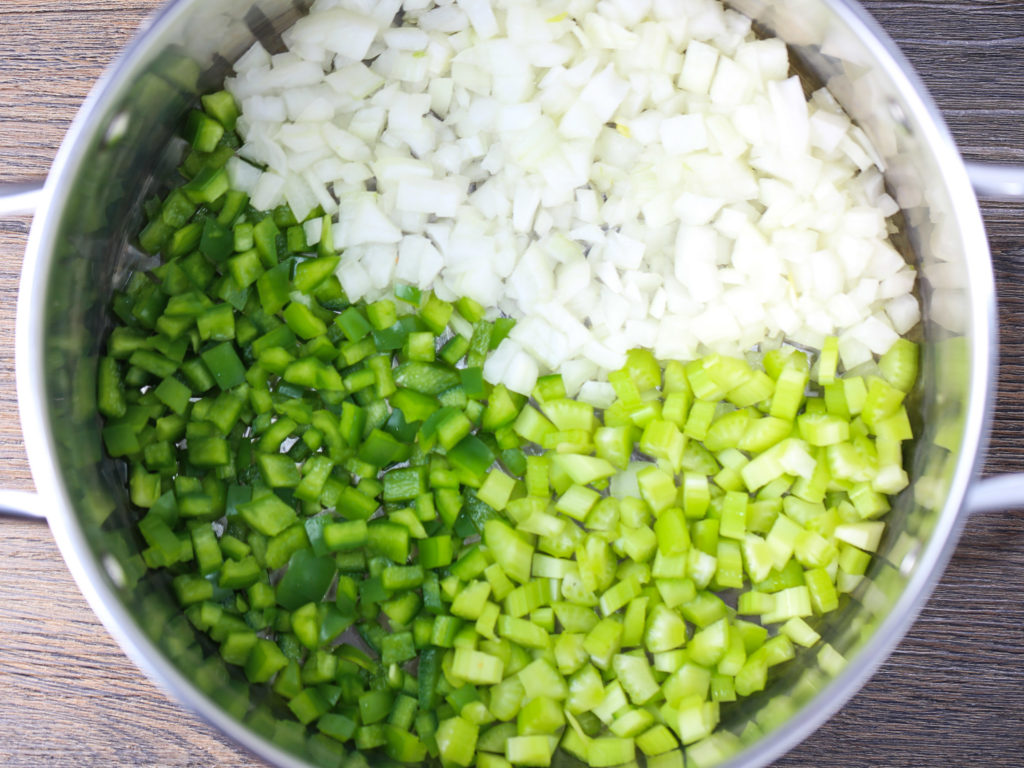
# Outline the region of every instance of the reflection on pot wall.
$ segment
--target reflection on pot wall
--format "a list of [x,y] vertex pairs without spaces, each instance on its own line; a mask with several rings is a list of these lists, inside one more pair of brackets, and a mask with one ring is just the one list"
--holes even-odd
[[[112,292],[145,258],[129,244],[143,221],[143,202],[170,179],[185,147],[173,135],[197,94],[215,84],[256,36],[276,51],[275,37],[310,4],[298,1],[191,0],[179,3],[161,23],[159,38],[132,60],[130,76],[121,81],[119,93],[89,118],[96,129],[71,169],[75,181],[56,227],[57,245],[49,275],[46,327],[47,376],[45,390],[66,492],[109,579],[108,588],[131,610],[143,632],[222,708],[291,752],[335,764],[340,759],[318,739],[311,739],[275,698],[251,700],[248,684],[221,660],[216,648],[201,644],[173,598],[167,576],[148,576],[141,552],[145,545],[129,512],[122,467],[103,458],[93,384]],[[915,429],[921,436],[912,454],[912,486],[895,504],[883,553],[849,602],[823,632],[831,650],[807,652],[771,682],[763,694],[722,710],[724,724],[735,726],[688,754],[692,765],[717,764],[789,720],[814,698],[867,641],[898,599],[940,517],[960,450],[967,393],[972,323],[964,239],[926,130],[907,101],[900,79],[874,65],[878,45],[863,42],[857,15],[811,0],[736,0],[731,6],[753,17],[761,29],[780,33],[816,84],[825,83],[868,135],[885,163],[887,185],[904,209],[906,248],[919,266],[925,341],[919,389],[913,396]]]

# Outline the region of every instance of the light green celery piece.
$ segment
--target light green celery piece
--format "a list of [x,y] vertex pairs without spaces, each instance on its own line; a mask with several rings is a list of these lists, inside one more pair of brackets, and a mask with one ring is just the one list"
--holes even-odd
[[559,601],[552,604],[555,614],[564,631],[576,633],[587,633],[597,625],[599,618],[592,609],[582,606],[563,601]]
[[918,345],[902,338],[897,340],[887,352],[882,355],[879,361],[879,369],[882,375],[891,385],[904,392],[909,392],[913,387],[917,378],[919,349]]
[[570,573],[578,573],[578,567],[575,561],[552,557],[539,553],[535,553],[533,557],[532,572],[535,578],[546,578],[561,579]]
[[687,572],[695,585],[701,588],[706,587],[714,576],[717,568],[717,562],[715,557],[696,548],[689,549],[687,557]]
[[856,483],[848,492],[849,498],[861,519],[867,520],[879,517],[891,509],[886,496],[872,489],[870,482]]
[[772,446],[752,459],[739,472],[748,491],[753,492],[787,474],[786,470],[783,464],[783,459],[789,438]]
[[583,647],[584,635],[577,633],[563,631],[557,635],[554,645],[554,658],[559,673],[563,675],[572,675],[583,667],[589,661],[589,655]]
[[526,440],[539,445],[543,443],[545,437],[556,432],[557,428],[543,415],[531,405],[527,404],[522,409],[513,424],[513,431]]
[[517,675],[511,675],[490,688],[489,709],[496,718],[502,721],[508,721],[515,717],[521,709],[525,696],[525,690]]
[[729,702],[737,700],[734,682],[734,676],[729,675],[716,674],[712,676],[710,691],[712,700],[718,702]]
[[495,630],[497,620],[500,614],[500,609],[498,605],[488,601],[484,607],[476,621],[474,627],[477,634],[492,640],[497,638]]
[[647,768],[684,768],[685,763],[684,752],[680,749],[674,749],[669,751],[647,756],[646,763]]
[[876,552],[886,524],[882,521],[863,521],[839,525],[835,529],[835,538],[867,552]]
[[504,521],[493,518],[486,521],[484,525],[483,539],[495,560],[509,577],[523,584],[530,580],[534,547]]
[[594,432],[595,422],[594,408],[583,401],[566,398],[559,398],[539,403],[541,410],[558,431],[582,430],[589,432]]
[[621,648],[622,624],[614,617],[605,617],[586,636],[584,646],[594,664],[603,670],[608,668],[614,655]]
[[619,581],[606,590],[599,598],[599,606],[603,616],[608,616],[618,611],[641,593],[642,587],[638,580],[634,576]]
[[525,518],[517,521],[517,530],[522,533],[534,534],[543,537],[554,538],[562,536],[566,532],[567,521],[538,508],[534,508]]
[[602,591],[610,586],[615,577],[616,567],[616,560],[613,552],[607,541],[595,534],[589,534],[586,539],[583,546],[577,550],[576,554],[580,578],[584,586],[591,591]]
[[465,648],[455,648],[451,669],[453,675],[473,684],[480,685],[494,685],[501,682],[503,673],[504,665],[501,659],[482,652]]
[[745,645],[742,637],[739,632],[734,631],[730,631],[729,638],[729,643],[727,651],[719,661],[716,668],[718,674],[733,676],[739,672],[746,660],[747,655]]
[[512,590],[505,599],[504,612],[510,616],[519,618],[528,614],[544,605],[547,600],[547,593],[545,587],[545,581],[537,578]]
[[743,667],[735,678],[735,690],[738,695],[745,696],[763,689],[766,683],[768,666],[766,656],[762,649],[758,649],[749,655]]
[[550,697],[544,695],[531,698],[525,703],[517,716],[517,731],[519,735],[554,734],[562,729],[567,721],[561,703]]
[[697,472],[685,471],[683,477],[683,509],[685,516],[689,519],[699,519],[703,517],[710,505],[710,492],[708,478],[704,475]]
[[435,737],[441,759],[448,763],[466,768],[472,764],[476,751],[476,745],[479,729],[477,725],[457,716],[439,722]]
[[688,661],[688,656],[684,648],[678,648],[653,654],[653,666],[656,670],[670,675],[678,670],[682,665]]
[[510,768],[511,763],[502,755],[486,752],[478,752],[475,764],[477,768]]
[[809,377],[809,372],[801,367],[786,366],[778,376],[773,397],[769,411],[769,415],[790,421],[794,420],[803,401],[806,387]]
[[884,438],[896,441],[905,441],[913,438],[913,432],[908,413],[905,406],[901,405],[897,411],[881,420],[876,425],[876,434],[879,439]]
[[550,640],[547,632],[529,621],[503,614],[498,617],[497,630],[499,636],[512,642],[528,648],[545,649],[550,646]]
[[719,708],[717,702],[709,701],[703,701],[696,697],[692,697],[678,706],[678,732],[683,745],[691,744],[710,735],[719,722]]
[[675,392],[669,392],[665,394],[662,410],[662,418],[673,423],[680,428],[684,427],[687,419],[692,401],[692,394],[688,391],[679,391]]
[[712,422],[703,441],[705,447],[712,452],[716,453],[727,448],[736,448],[752,418],[750,411],[746,409],[737,409],[722,414]]
[[890,464],[881,467],[876,475],[871,481],[871,490],[882,495],[894,496],[909,486],[910,482],[908,474],[901,466]]
[[652,420],[645,428],[638,444],[640,451],[654,458],[666,461],[675,473],[679,471],[686,442],[686,438],[675,423],[662,419]]
[[637,705],[643,705],[658,693],[659,688],[646,657],[628,654],[616,654],[612,660],[612,668],[617,679],[632,702]]
[[650,757],[667,753],[678,748],[679,742],[670,730],[663,724],[659,723],[635,737],[636,745],[646,756]]
[[727,400],[740,408],[752,406],[769,400],[774,393],[775,383],[767,374],[759,370],[753,370],[749,379],[729,391],[726,396]]
[[549,484],[550,456],[546,454],[540,455],[527,455],[526,460],[526,485],[527,495],[546,498],[550,492]]
[[619,500],[619,511],[620,521],[623,525],[631,527],[649,527],[652,523],[652,514],[650,509],[646,503],[641,499],[633,497],[625,497]]
[[451,613],[456,616],[474,621],[479,618],[487,602],[491,592],[491,585],[485,581],[474,581],[461,587],[457,593],[450,609]]
[[671,706],[676,707],[682,702],[692,697],[697,697],[703,701],[707,696],[712,675],[712,670],[688,660],[675,672],[667,678],[662,685],[662,691],[665,699]]
[[591,711],[605,700],[605,687],[599,671],[591,664],[587,663],[570,677],[568,683],[568,696],[566,700],[566,707],[569,712],[576,714]]
[[786,634],[781,633],[768,639],[763,646],[764,651],[766,655],[766,660],[769,666],[775,666],[790,660],[795,657],[795,649],[792,641]]
[[498,563],[493,563],[484,569],[483,574],[491,586],[493,596],[495,600],[501,601],[505,599],[509,593],[515,589],[514,585],[507,577],[501,567]]
[[645,525],[634,527],[623,524],[620,528],[619,545],[624,553],[634,562],[640,564],[648,562],[652,557],[657,549],[658,541],[657,535],[653,529]]
[[824,537],[813,531],[804,530],[797,536],[794,546],[794,555],[801,564],[807,568],[824,567],[837,558],[838,554],[837,548]]
[[651,567],[651,576],[656,579],[663,578],[682,578],[686,576],[687,570],[687,564],[689,549],[677,555],[663,555],[660,551],[655,553],[654,560]]
[[598,598],[594,591],[585,585],[580,575],[576,574],[568,574],[561,581],[561,596],[568,602],[580,606],[596,606],[598,602]]
[[644,638],[646,649],[652,653],[660,653],[684,646],[687,640],[687,633],[686,624],[678,613],[663,604],[659,603],[650,609]]
[[774,594],[774,606],[772,612],[761,614],[761,620],[764,624],[783,622],[793,617],[805,617],[813,614],[810,593],[806,585],[801,585],[781,590]]
[[716,569],[714,581],[719,588],[742,588],[744,584],[743,557],[740,543],[733,540],[721,539],[718,543],[716,558]]
[[672,475],[655,466],[648,466],[638,472],[636,477],[641,496],[647,503],[656,515],[675,504],[677,489]]
[[649,710],[641,708],[630,708],[619,713],[608,729],[616,736],[624,738],[635,738],[644,732],[656,722],[654,716]]
[[621,640],[622,647],[627,648],[640,646],[643,642],[646,619],[647,607],[650,600],[649,596],[638,596],[631,600],[625,608],[623,623],[623,634]]
[[[797,539],[804,529],[785,514],[780,514],[765,539],[765,543],[772,554],[772,566],[778,570],[782,569],[792,556]],[[754,579],[755,583],[761,579]]]
[[838,563],[840,569],[850,574],[861,575],[865,573],[871,558],[869,553],[849,544],[844,543],[839,546],[839,559]]
[[618,526],[620,508],[619,499],[612,496],[603,496],[594,506],[589,513],[584,523],[584,527],[590,531],[601,531],[614,532]]
[[744,538],[741,548],[744,562],[744,567],[752,582],[758,583],[767,578],[774,565],[774,552],[763,538],[753,533],[748,533]]
[[770,416],[750,420],[736,447],[740,450],[755,454],[761,453],[790,435],[793,430],[793,422]]
[[739,614],[746,615],[759,615],[773,612],[775,607],[775,599],[774,594],[762,592],[757,590],[748,590],[740,594],[737,601],[737,610]]
[[729,628],[727,619],[723,618],[696,632],[689,642],[687,648],[689,655],[694,662],[710,668],[716,665],[728,649],[729,639]]
[[585,538],[585,531],[582,527],[563,520],[564,524],[560,533],[554,536],[540,535],[537,541],[537,548],[548,555],[564,558],[572,557]]
[[805,584],[809,590],[812,606],[816,613],[823,614],[835,610],[838,606],[838,595],[833,580],[824,568],[807,569],[804,574]]
[[819,652],[817,658],[818,665],[827,673],[833,676],[838,675],[841,670],[846,666],[846,658],[831,645],[826,642]]
[[596,481],[613,476],[618,471],[612,463],[605,459],[598,457],[572,453],[558,453],[551,456],[552,469],[556,469],[568,475],[574,483],[581,485],[587,485]]
[[552,665],[545,658],[538,658],[517,673],[523,685],[527,701],[539,695],[561,700],[568,696],[568,687],[565,680]]
[[747,529],[756,534],[765,535],[770,530],[782,508],[782,502],[780,498],[757,498],[749,504],[748,510]]
[[839,360],[839,353],[838,338],[835,336],[827,336],[820,351],[816,367],[816,379],[819,384],[823,386],[831,384],[835,381],[837,368]]
[[475,494],[480,500],[499,511],[504,510],[516,486],[516,480],[495,467],[488,474],[483,483]]
[[587,759],[588,765],[592,768],[608,768],[626,763],[635,757],[635,745],[633,739],[613,737],[598,737],[590,741],[588,745]]
[[587,515],[600,498],[600,494],[593,489],[580,484],[573,484],[561,497],[555,505],[555,509],[567,516],[581,522],[586,519]]
[[567,713],[567,718],[572,726],[568,728],[564,729],[559,746],[562,751],[582,761],[586,762],[588,744],[590,739],[577,725],[573,725],[574,719],[571,714]]
[[660,553],[664,555],[676,555],[684,553],[690,546],[689,531],[683,511],[678,507],[671,507],[662,511],[654,523],[654,532],[657,537],[657,545]]
[[737,491],[728,491],[725,495],[722,506],[721,519],[719,530],[721,536],[734,539],[742,539],[746,532],[747,509],[749,498],[745,492]]
[[532,611],[529,619],[542,628],[550,634],[555,633],[555,622],[553,610],[550,606],[545,606]]
[[527,768],[545,768],[551,764],[551,760],[558,743],[557,737],[549,735],[529,735],[510,737],[506,743],[505,757],[512,765],[523,766]]
[[676,608],[692,600],[697,592],[697,585],[692,578],[658,578],[654,580],[654,585],[661,603],[670,608]]
[[711,401],[704,399],[698,399],[691,405],[683,431],[684,435],[695,440],[703,440],[707,436],[708,430],[713,420],[717,407],[717,401]]

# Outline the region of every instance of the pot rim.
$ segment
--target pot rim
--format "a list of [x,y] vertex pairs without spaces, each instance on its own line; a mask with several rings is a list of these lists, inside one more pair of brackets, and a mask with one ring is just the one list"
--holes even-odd
[[[48,277],[57,243],[57,227],[72,184],[65,181],[88,169],[87,146],[104,132],[103,117],[114,108],[125,84],[137,74],[158,32],[178,22],[198,0],[171,0],[154,14],[99,79],[73,121],[51,167],[30,232],[18,295],[15,343],[18,402],[25,444],[38,494],[63,557],[90,606],[129,657],[166,692],[242,746],[280,766],[302,768],[303,763],[236,720],[203,694],[148,638],[119,599],[104,565],[92,556],[84,532],[72,511],[71,496],[56,468],[54,431],[62,426],[51,423],[46,406],[44,358],[44,314]],[[797,745],[850,700],[889,655],[913,623],[934,588],[954,550],[966,516],[960,513],[968,486],[980,468],[989,432],[997,361],[997,331],[994,282],[988,245],[978,204],[962,160],[937,106],[896,44],[866,10],[851,0],[821,0],[858,34],[879,66],[884,66],[921,131],[921,140],[932,149],[960,231],[972,255],[967,261],[971,337],[969,381],[961,450],[943,509],[905,587],[891,611],[848,665],[814,697],[815,708],[804,705],[798,718],[792,717],[721,766],[764,766]]]

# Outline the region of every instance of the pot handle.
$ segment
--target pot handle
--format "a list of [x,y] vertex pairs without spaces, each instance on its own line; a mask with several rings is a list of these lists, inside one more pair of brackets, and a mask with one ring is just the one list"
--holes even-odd
[[37,520],[46,520],[46,514],[42,504],[42,497],[32,491],[0,490],[0,517],[10,517]]
[[1016,166],[967,162],[965,165],[972,185],[978,196],[998,200],[1015,200],[1024,199],[1024,166]]
[[[20,214],[33,213],[39,206],[42,198],[44,181],[41,180],[10,184],[0,184],[0,217]],[[41,502],[41,497],[31,491],[0,490],[0,517],[12,517],[25,519],[46,520],[46,515]]]
[[5,216],[28,213],[34,213],[42,200],[44,182],[41,180],[10,184],[0,184],[0,216]]
[[[1005,510],[1024,506],[1024,474],[1009,474],[976,480],[968,489],[963,505],[969,514]],[[966,167],[972,185],[979,197],[1001,200],[1024,200],[1024,167],[967,162]]]
[[969,486],[964,502],[964,507],[969,514],[997,511],[1004,511],[1024,507],[1024,474],[1008,474],[976,480]]

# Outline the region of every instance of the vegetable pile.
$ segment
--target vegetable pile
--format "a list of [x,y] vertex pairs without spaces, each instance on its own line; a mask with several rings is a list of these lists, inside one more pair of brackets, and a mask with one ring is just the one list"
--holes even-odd
[[629,348],[651,348],[659,359],[692,359],[707,351],[738,355],[759,344],[784,338],[816,350],[834,334],[847,370],[881,355],[919,320],[914,271],[888,241],[896,204],[884,191],[881,159],[825,89],[806,97],[780,39],[756,39],[748,19],[713,0],[461,0],[457,2],[317,0],[310,13],[282,35],[288,50],[271,56],[258,44],[237,62],[226,86],[241,104],[243,147],[229,166],[234,187],[250,192],[257,209],[287,203],[300,220],[318,204],[332,217],[336,245],[344,249],[340,279],[350,300],[384,298],[394,282],[410,283],[450,301],[465,296],[518,321],[488,379],[529,395],[538,374],[560,372],[569,393],[606,406],[608,389],[587,384],[622,366]]
[[[406,168],[410,147],[394,140],[400,87],[387,86],[375,69],[434,65],[437,39],[482,44],[489,4],[467,1],[418,12],[407,1],[405,20],[420,27],[344,26],[376,54],[370,68],[339,57],[330,84],[368,82],[346,128],[318,126],[330,153],[367,110],[378,109],[384,134],[364,137],[378,191],[332,186],[301,205],[292,175],[281,176],[283,199],[270,194],[274,166],[251,173],[238,154],[252,158],[254,95],[240,106],[228,90],[206,95],[185,126],[184,184],[149,202],[140,248],[161,258],[157,268],[133,273],[112,302],[116,322],[99,363],[97,393],[107,453],[125,462],[145,567],[171,587],[188,620],[220,654],[196,672],[220,680],[227,664],[272,698],[246,697],[235,712],[254,728],[322,765],[357,767],[375,760],[486,768],[549,765],[559,748],[595,768],[645,761],[654,768],[712,764],[729,750],[729,735],[717,728],[722,708],[769,685],[775,668],[799,654],[833,674],[845,661],[819,634],[820,622],[859,586],[884,533],[889,497],[907,486],[901,443],[913,437],[904,400],[916,382],[917,346],[907,340],[831,335],[821,323],[817,354],[777,342],[745,354],[669,354],[652,339],[580,368],[578,356],[548,361],[568,372],[542,373],[527,342],[566,327],[550,307],[576,302],[556,292],[517,319],[496,313],[505,303],[480,299],[447,263],[428,280],[403,272],[405,239],[386,252],[352,240],[354,227],[387,227],[377,204],[414,178],[383,174],[384,154]],[[294,56],[322,53],[309,39],[329,15],[352,22],[351,4],[317,2],[318,24],[300,22],[288,36],[294,53],[276,56],[258,76],[259,49],[243,58],[235,86],[288,88],[290,110],[317,115],[318,85],[306,92],[280,71],[307,71]],[[621,249],[630,231],[660,236],[651,221],[603,228],[603,251],[539,231],[532,213],[530,254],[564,246],[555,281],[568,285]],[[643,41],[663,34],[691,53],[718,18],[740,46],[748,31],[736,15],[709,12],[684,24],[640,24]],[[748,225],[783,213],[734,200],[706,208],[686,192],[709,221],[675,228],[717,238],[742,209]],[[624,4],[601,3],[582,28],[604,42],[627,41],[609,17],[629,11]],[[494,22],[512,38],[530,27],[535,4],[510,4]],[[569,17],[541,22],[546,38],[531,51],[556,57]],[[367,257],[381,270],[369,299],[350,280]],[[605,205],[637,190],[613,184],[601,193]],[[460,224],[475,221],[470,198],[451,212]],[[540,192],[538,211],[571,218]],[[425,227],[443,226],[444,211],[420,212]],[[712,78],[706,125],[719,125]],[[488,71],[510,88],[512,63]],[[480,166],[489,184],[504,184],[500,170]],[[755,49],[781,67],[772,44]],[[538,261],[529,268],[550,276],[552,264]],[[385,110],[375,100],[388,91],[395,101]],[[476,99],[460,119],[484,109]]]

